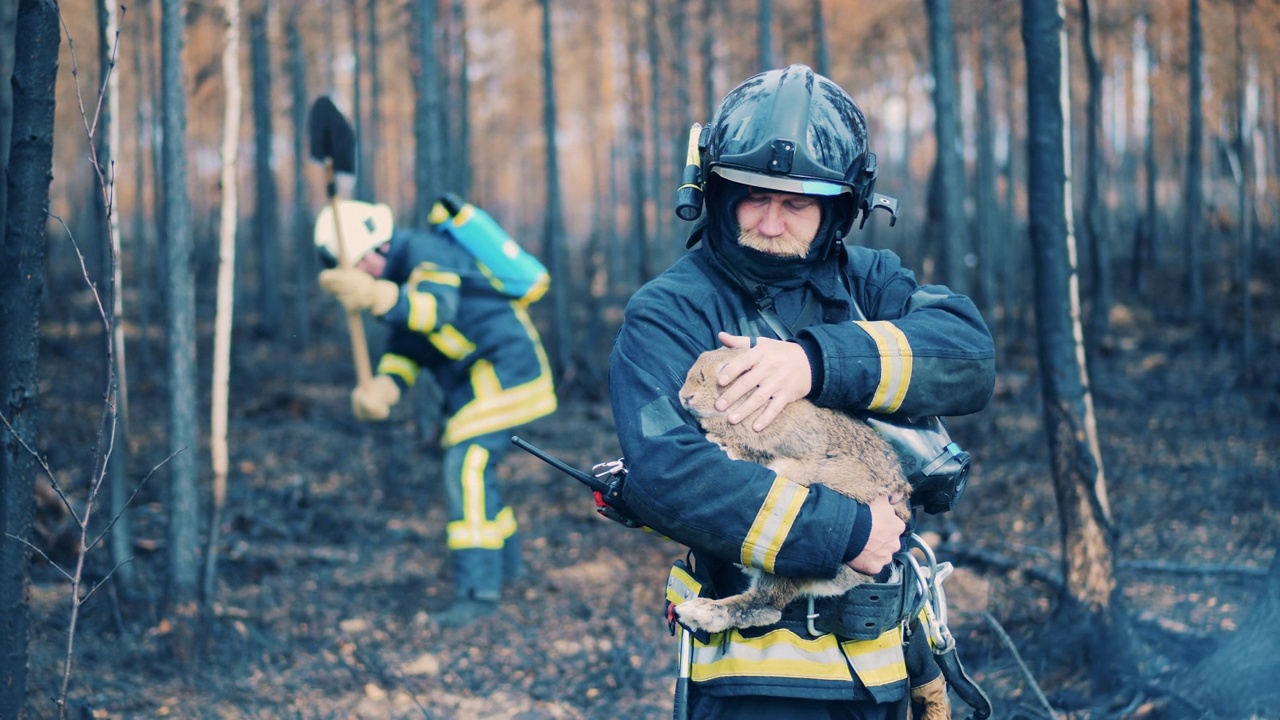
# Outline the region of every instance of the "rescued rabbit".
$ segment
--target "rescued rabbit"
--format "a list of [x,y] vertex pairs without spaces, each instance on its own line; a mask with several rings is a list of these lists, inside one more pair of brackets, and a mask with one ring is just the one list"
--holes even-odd
[[[721,348],[702,353],[688,372],[679,394],[680,403],[697,419],[708,440],[717,443],[732,458],[755,462],[800,485],[820,484],[865,503],[887,494],[896,500],[895,510],[904,520],[909,520],[908,485],[893,449],[865,422],[835,410],[819,407],[804,399],[791,403],[760,433],[750,427],[758,412],[733,425],[727,419],[732,409],[718,412],[714,406],[722,391],[716,380],[721,367],[744,349]],[[781,618],[781,609],[799,596],[837,596],[871,578],[843,564],[833,579],[776,576],[751,567],[740,566],[751,579],[751,586],[741,594],[718,599],[696,598],[677,605],[674,610],[685,626],[710,632],[772,624]]]

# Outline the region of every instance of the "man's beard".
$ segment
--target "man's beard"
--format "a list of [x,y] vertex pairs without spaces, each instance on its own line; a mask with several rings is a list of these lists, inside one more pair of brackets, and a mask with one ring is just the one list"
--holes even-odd
[[803,258],[807,256],[813,239],[803,241],[789,234],[774,238],[765,238],[755,231],[741,230],[737,242],[742,246],[763,253],[777,257],[788,257]]

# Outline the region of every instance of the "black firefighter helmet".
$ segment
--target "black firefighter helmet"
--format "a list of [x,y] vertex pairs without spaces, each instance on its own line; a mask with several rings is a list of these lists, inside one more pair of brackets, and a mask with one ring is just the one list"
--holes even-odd
[[701,174],[710,183],[713,175],[748,186],[809,195],[830,196],[841,212],[836,229],[844,236],[860,211],[868,213],[876,176],[875,155],[868,152],[866,121],[859,107],[840,86],[803,64],[794,64],[785,68],[764,72],[747,79],[724,96],[699,142]]

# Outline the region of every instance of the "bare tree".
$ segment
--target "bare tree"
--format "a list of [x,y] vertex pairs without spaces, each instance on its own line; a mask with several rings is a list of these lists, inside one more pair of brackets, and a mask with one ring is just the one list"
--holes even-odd
[[1149,11],[1145,6],[1141,14],[1143,29],[1143,57],[1138,61],[1145,64],[1146,90],[1147,105],[1145,109],[1146,126],[1143,139],[1144,187],[1144,203],[1143,214],[1135,233],[1131,265],[1131,283],[1141,294],[1145,294],[1148,278],[1157,263],[1156,239],[1159,214],[1156,189],[1158,168],[1156,156],[1156,124],[1155,83],[1151,80],[1157,65],[1156,59],[1155,36]]
[[977,299],[989,327],[994,328],[996,323],[995,307],[999,296],[997,286],[997,269],[1008,249],[1001,247],[999,227],[1003,213],[994,211],[998,206],[994,143],[995,126],[993,88],[995,72],[993,14],[988,4],[982,3],[980,11],[978,57],[978,79],[975,98],[976,110],[975,204],[979,209],[975,216],[978,263]]
[[124,502],[128,495],[124,470],[128,459],[128,388],[126,372],[120,229],[116,192],[115,155],[120,147],[119,114],[119,73],[114,72],[120,11],[117,5],[109,0],[100,0],[97,4],[98,26],[98,60],[100,84],[99,104],[95,127],[91,130],[100,199],[94,206],[102,252],[102,265],[110,279],[98,285],[98,291],[110,313],[110,320],[104,333],[104,380],[107,396],[100,435],[112,433],[120,440],[105,457],[105,469],[112,509],[118,508],[109,543],[120,569],[120,585],[127,592],[132,588],[134,577],[132,564],[128,562],[130,533]]
[[568,254],[564,236],[562,203],[556,137],[555,67],[551,0],[540,0],[542,13],[543,55],[542,53],[545,146],[547,150],[546,165],[547,208],[543,240],[543,248],[549,259],[553,304],[554,357],[558,374],[562,377],[572,369],[574,335],[569,315],[569,303],[570,287],[568,273]]
[[1188,126],[1186,175],[1184,189],[1186,280],[1187,288],[1187,310],[1190,317],[1196,320],[1202,319],[1205,311],[1204,286],[1202,267],[1201,246],[1203,202],[1203,119],[1202,101],[1203,95],[1203,35],[1201,25],[1199,0],[1188,0]]
[[1096,46],[1093,12],[1093,3],[1089,0],[1081,0],[1080,10],[1081,24],[1081,40],[1088,78],[1088,93],[1086,106],[1084,195],[1083,199],[1084,241],[1092,266],[1090,329],[1087,345],[1092,348],[1104,344],[1109,333],[1109,314],[1112,306],[1110,259],[1108,235],[1104,230],[1102,216],[1103,204],[1100,187],[1103,173],[1102,151],[1100,147],[1100,137],[1102,121],[1102,93],[1103,73]]
[[311,211],[307,201],[305,168],[307,157],[306,137],[307,87],[306,66],[298,23],[299,4],[290,8],[286,26],[289,63],[291,107],[293,197],[292,228],[295,246],[295,256],[293,264],[295,289],[294,308],[294,349],[306,347],[310,339],[309,292],[317,269],[312,234]]
[[39,405],[38,359],[40,300],[45,281],[44,248],[52,164],[55,98],[60,39],[57,3],[44,0],[23,0],[0,4],[0,131],[0,180],[0,232],[0,338],[0,457],[0,717],[22,717],[26,697],[30,624],[28,609],[30,546],[24,541],[31,529],[38,462],[31,450],[36,445]]
[[238,217],[238,150],[241,118],[240,51],[240,0],[224,0],[223,5],[226,25],[222,61],[225,101],[220,183],[221,187],[220,232],[211,398],[210,444],[213,479],[211,515],[205,559],[202,594],[205,607],[211,607],[215,598],[218,548],[228,473],[227,422],[235,274],[236,236]]
[[825,76],[830,76],[830,70],[829,46],[824,18],[822,0],[811,0],[811,11],[813,35],[815,46],[815,71]]
[[964,177],[955,75],[955,44],[950,0],[925,0],[929,27],[929,43],[933,82],[933,96],[937,152],[930,189],[929,206],[931,234],[940,241],[939,281],[958,293],[968,294],[965,239],[966,235]]
[[1040,372],[1047,438],[1063,542],[1064,584],[1057,611],[1061,627],[1090,627],[1092,632],[1076,635],[1074,649],[1079,667],[1088,669],[1096,692],[1104,692],[1116,681],[1118,670],[1131,667],[1130,634],[1114,572],[1113,529],[1083,348],[1074,239],[1071,222],[1069,99],[1063,0],[1023,0],[1022,33],[1026,51],[1029,148],[1028,197],[1035,285],[1035,311]]
[[359,176],[364,186],[365,197],[371,201],[377,199],[377,189],[375,165],[375,159],[380,143],[380,126],[382,121],[380,104],[381,82],[378,59],[381,40],[377,18],[378,0],[367,0],[366,9],[368,45],[370,49],[367,62],[369,82],[368,118],[361,146],[363,150],[359,165],[363,170]]
[[195,618],[199,578],[199,501],[195,450],[197,441],[195,358],[196,346],[195,280],[192,265],[193,246],[184,139],[186,135],[186,105],[183,54],[185,26],[185,2],[181,0],[162,0],[161,31],[161,110],[164,134],[162,183],[166,188],[163,244],[166,250],[168,381],[169,445],[179,450],[172,463],[168,509],[168,605],[178,619],[179,631],[173,634],[176,651],[184,653],[191,649],[182,646],[188,630],[182,620]]
[[[660,256],[661,228],[668,226],[663,221],[663,182],[664,156],[662,101],[666,93],[662,70],[665,59],[660,38],[659,18],[660,12],[658,0],[647,0],[648,15],[646,22],[649,77],[649,103],[650,107],[648,119],[649,143],[652,153],[650,162],[647,167],[648,186],[654,212],[652,228],[653,236],[648,239],[646,264],[656,265],[660,269],[663,263],[652,256]],[[635,208],[636,212],[647,212],[648,203]]]
[[258,286],[257,300],[260,323],[257,330],[263,337],[277,337],[282,324],[282,302],[280,297],[278,198],[275,174],[272,167],[272,152],[275,136],[272,117],[272,88],[270,44],[267,34],[267,13],[271,0],[264,0],[261,6],[249,16],[251,73],[252,79],[252,111],[254,134],[254,171],[255,203],[253,216],[255,243],[258,253]]
[[703,0],[701,8],[701,20],[700,25],[702,32],[699,52],[702,62],[702,71],[704,103],[704,123],[710,122],[718,104],[719,98],[715,91],[715,85],[714,81],[716,64],[715,50],[717,45],[716,40],[715,23],[716,9],[718,5],[717,0]]
[[[631,267],[635,274],[635,283],[637,287],[652,278],[654,274],[646,250],[647,224],[645,208],[647,204],[648,188],[646,181],[644,157],[643,116],[639,77],[639,55],[641,51],[636,22],[633,15],[626,23],[627,33],[628,114],[626,131],[627,137],[627,154],[632,194],[629,211],[630,215],[630,247]],[[638,4],[626,3],[624,12],[630,14]]]
[[1234,0],[1233,9],[1235,24],[1235,126],[1229,154],[1237,192],[1237,212],[1238,216],[1235,279],[1238,290],[1241,322],[1241,334],[1239,348],[1242,375],[1246,380],[1251,379],[1254,354],[1251,287],[1253,273],[1252,262],[1254,239],[1254,200],[1251,187],[1254,171],[1252,159],[1254,123],[1247,99],[1250,87],[1254,85],[1244,41],[1244,1]]
[[415,157],[414,162],[416,187],[415,222],[425,223],[433,203],[442,193],[440,179],[445,160],[442,147],[442,106],[439,78],[436,36],[437,28],[437,4],[435,0],[418,0],[413,4],[417,28],[415,53],[418,60],[418,73],[415,78],[416,99],[414,124],[415,132]]
[[774,62],[772,31],[772,9],[771,0],[758,0],[757,30],[758,34],[758,71],[766,71],[774,68]]
[[[361,57],[361,42],[359,16],[359,0],[349,0],[348,5],[349,14],[348,18],[353,66],[351,71],[352,83],[352,121],[354,128],[356,165],[355,170],[354,195],[356,199],[363,201],[371,200],[367,185],[367,176],[370,167],[367,163],[368,157],[363,108],[364,102],[363,89],[361,80],[364,67]],[[370,54],[376,54],[377,47],[370,47]]]

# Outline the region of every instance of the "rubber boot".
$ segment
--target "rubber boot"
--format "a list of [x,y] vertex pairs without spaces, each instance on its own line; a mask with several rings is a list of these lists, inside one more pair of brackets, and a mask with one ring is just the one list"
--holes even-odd
[[440,627],[457,627],[496,613],[500,599],[502,556],[500,550],[476,549],[453,550],[452,557],[454,568],[455,598],[451,607],[435,615],[434,620]]
[[527,570],[522,555],[520,534],[516,532],[505,540],[501,553],[502,581],[504,585],[523,581],[527,576]]
[[459,594],[449,608],[433,615],[431,619],[433,623],[442,628],[452,628],[465,626],[482,619],[496,615],[499,605],[499,597],[497,593],[473,590],[466,590]]

